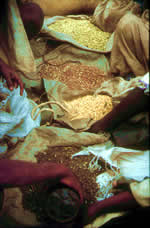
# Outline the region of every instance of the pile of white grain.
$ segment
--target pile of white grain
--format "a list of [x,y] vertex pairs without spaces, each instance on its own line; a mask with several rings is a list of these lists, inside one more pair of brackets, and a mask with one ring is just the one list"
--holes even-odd
[[65,105],[67,109],[71,114],[72,118],[72,120],[77,119],[84,118],[88,118],[94,120],[99,120],[101,119],[113,109],[112,98],[106,95],[99,95],[95,96],[89,95],[85,95],[87,96],[80,97],[76,99],[69,101],[65,101]]

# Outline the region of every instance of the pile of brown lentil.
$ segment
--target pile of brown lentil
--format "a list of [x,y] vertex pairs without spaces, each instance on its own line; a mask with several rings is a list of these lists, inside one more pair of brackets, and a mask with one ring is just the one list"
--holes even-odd
[[105,74],[103,71],[98,68],[94,66],[88,66],[79,62],[80,63],[74,62],[69,61],[71,62],[62,63],[62,61],[58,60],[51,60],[41,66],[39,73],[38,73],[41,78],[44,78],[48,80],[54,80],[59,81],[65,84],[71,89],[75,89],[86,90],[95,89],[101,86],[102,82],[103,82],[110,79],[110,76]]
[[91,20],[84,19],[80,19],[66,18],[64,19],[58,20],[55,22],[49,25],[48,28],[57,32],[62,33],[69,35],[76,41],[80,44],[89,48],[97,50],[104,51],[106,50],[106,45],[111,35],[110,33],[106,32],[104,32],[101,30],[96,26],[89,21]]

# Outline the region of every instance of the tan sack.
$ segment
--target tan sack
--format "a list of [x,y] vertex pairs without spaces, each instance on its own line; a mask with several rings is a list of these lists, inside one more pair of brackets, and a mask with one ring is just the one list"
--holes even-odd
[[141,6],[132,0],[101,0],[99,4],[96,8],[93,15],[93,23],[99,27],[102,30],[106,32],[110,32],[111,33],[115,31],[117,24],[122,17],[128,12],[130,12],[136,15],[139,15],[141,10],[140,7]]
[[87,15],[74,15],[60,16],[56,16],[49,18],[45,18],[43,26],[41,32],[44,37],[51,40],[56,40],[69,43],[81,49],[94,52],[101,53],[105,54],[111,52],[113,44],[114,34],[115,33],[111,33],[105,32],[100,29],[91,22],[91,17]]
[[145,10],[143,13],[141,18],[129,13],[129,14],[124,15],[119,22],[116,29],[114,37],[114,42],[111,54],[110,64],[110,68],[111,72],[112,73],[116,76],[120,75],[124,77],[131,73],[135,76],[141,76],[149,72],[149,10]]

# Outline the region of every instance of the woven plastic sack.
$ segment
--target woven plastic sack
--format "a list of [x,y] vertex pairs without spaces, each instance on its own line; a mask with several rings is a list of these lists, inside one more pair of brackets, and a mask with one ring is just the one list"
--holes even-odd
[[141,6],[132,0],[101,0],[99,4],[96,8],[93,15],[92,22],[96,25],[102,30],[106,32],[110,32],[110,33],[114,32],[119,21],[126,13],[132,13],[136,15],[139,15],[141,11],[140,7]]
[[32,109],[37,105],[35,103],[27,98],[27,94],[25,90],[24,89],[23,94],[24,95],[20,96],[20,88],[15,89],[11,92],[9,89],[5,88],[3,83],[0,83],[0,94],[7,94],[7,95],[6,99],[1,101],[0,106],[0,139],[1,139],[6,135],[12,137],[19,137],[21,138],[27,136],[32,129],[40,126],[40,122],[41,118],[39,114],[38,118],[34,121],[31,117],[31,113]]
[[[106,45],[106,50],[98,50],[90,48],[87,47],[74,40],[70,35],[63,33],[57,32],[47,27],[58,20],[62,20],[67,18],[71,18],[77,20],[90,20],[89,16],[85,15],[69,15],[67,16],[56,16],[49,18],[45,18],[43,27],[41,32],[47,39],[56,40],[63,42],[66,42],[72,44],[77,47],[84,50],[100,53],[107,53],[111,52],[113,44],[113,40],[114,36],[113,32],[109,39]],[[86,40],[86,35],[85,38]]]

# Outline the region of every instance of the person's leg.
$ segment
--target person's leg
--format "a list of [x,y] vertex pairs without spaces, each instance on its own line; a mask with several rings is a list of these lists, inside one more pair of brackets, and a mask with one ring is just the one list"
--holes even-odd
[[149,59],[149,32],[147,28],[143,22],[142,19],[132,14],[126,14],[126,15],[122,17],[116,28],[113,47],[112,49],[110,63],[111,73],[117,76],[122,76],[124,77],[130,73],[132,73],[136,76],[142,76],[149,71],[148,63]]
[[22,4],[18,4],[20,12],[21,17],[26,31],[27,33],[28,38],[31,39],[39,33],[42,27],[44,19],[44,15],[42,10],[39,5],[38,5],[34,3],[26,3]]

